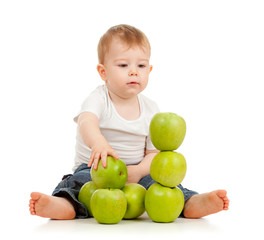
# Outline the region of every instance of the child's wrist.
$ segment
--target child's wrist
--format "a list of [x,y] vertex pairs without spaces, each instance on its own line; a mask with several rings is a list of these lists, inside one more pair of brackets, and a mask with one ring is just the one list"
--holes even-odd
[[138,175],[140,178],[141,179],[147,175],[149,174],[144,168],[144,166],[140,163],[137,165],[135,165],[137,173],[138,173]]

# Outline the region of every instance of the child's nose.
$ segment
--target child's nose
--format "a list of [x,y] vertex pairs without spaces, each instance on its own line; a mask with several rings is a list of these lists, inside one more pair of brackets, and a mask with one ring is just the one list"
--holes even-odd
[[138,76],[138,72],[136,68],[137,67],[131,67],[129,71],[129,76]]

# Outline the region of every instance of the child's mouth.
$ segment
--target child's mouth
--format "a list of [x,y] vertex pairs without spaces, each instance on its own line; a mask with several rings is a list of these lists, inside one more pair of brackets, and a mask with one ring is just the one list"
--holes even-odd
[[131,81],[133,82],[129,82],[128,85],[138,85],[139,83],[135,81]]

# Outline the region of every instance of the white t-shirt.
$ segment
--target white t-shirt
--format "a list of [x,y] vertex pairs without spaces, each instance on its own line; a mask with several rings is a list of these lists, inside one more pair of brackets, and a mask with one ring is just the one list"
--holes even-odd
[[[102,134],[106,139],[112,148],[116,151],[120,158],[127,165],[138,164],[144,157],[145,149],[154,150],[155,148],[152,143],[149,134],[149,125],[153,115],[159,112],[158,106],[154,102],[143,95],[139,93],[138,98],[140,106],[140,117],[135,120],[127,120],[121,117],[116,110],[109,96],[106,84],[98,87],[87,97],[83,103],[80,111],[74,119],[75,122],[77,122],[79,114],[83,112],[89,112],[93,113],[98,117],[100,130]],[[78,166],[83,163],[88,163],[91,153],[91,149],[84,144],[77,127],[75,164],[73,170],[75,171]]]

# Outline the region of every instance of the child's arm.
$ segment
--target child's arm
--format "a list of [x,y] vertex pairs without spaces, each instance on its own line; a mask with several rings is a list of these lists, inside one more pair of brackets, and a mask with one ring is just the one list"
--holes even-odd
[[103,167],[106,167],[106,160],[108,155],[110,155],[116,158],[117,160],[119,157],[117,153],[116,153],[108,143],[102,134],[101,134],[99,126],[99,121],[98,117],[94,114],[89,112],[84,112],[79,115],[78,120],[78,125],[80,133],[81,136],[84,142],[91,150],[91,155],[89,160],[88,167],[91,167],[92,163],[94,163],[93,168],[97,169],[98,162],[101,157]]
[[159,151],[157,150],[146,150],[146,154],[142,161],[137,165],[131,165],[127,166],[128,174],[128,178],[127,182],[130,183],[135,182],[133,183],[138,183],[140,179],[150,174],[150,167],[152,160],[154,157]]

